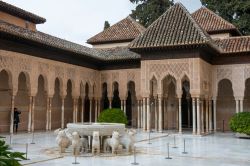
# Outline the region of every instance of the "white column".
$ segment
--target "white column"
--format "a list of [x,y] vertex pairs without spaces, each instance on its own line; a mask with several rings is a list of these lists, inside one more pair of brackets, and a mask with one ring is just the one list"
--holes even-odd
[[159,125],[158,123],[159,128],[159,132],[162,132],[163,130],[162,121],[163,117],[162,112],[163,111],[162,108],[162,99],[160,96],[158,99],[159,108],[158,106],[159,112]]
[[64,129],[64,100],[65,102],[64,97],[62,97],[62,101],[61,114],[61,128]]
[[197,104],[196,102],[197,108],[197,134],[200,135],[201,133],[200,128],[201,130],[200,123],[200,100],[201,99],[197,98]]
[[240,112],[243,112],[243,99],[240,99]]
[[139,101],[141,102],[140,107],[140,120],[141,118],[140,128],[143,128],[143,120],[144,122],[143,115],[143,100]]
[[28,119],[28,132],[31,132],[31,127],[32,123],[31,125],[32,113],[32,96],[29,96],[29,106]]
[[148,98],[146,98],[147,102],[146,104],[147,108],[147,131],[151,131],[151,112],[150,103],[150,99]]
[[192,99],[192,112],[193,126],[193,134],[196,134],[196,108],[195,110],[196,106],[195,103],[196,105],[195,100],[197,99],[193,98]]
[[46,131],[48,131],[49,127],[49,97],[47,97],[47,101],[46,114]]
[[79,122],[78,121],[78,98],[76,98],[75,101],[75,123]]
[[35,110],[34,112],[35,106],[35,98],[33,95],[32,100],[32,104],[31,117],[31,131],[34,132],[34,131],[35,119],[34,121],[35,117]]
[[179,104],[179,108],[178,113],[179,111],[179,120],[178,118],[179,126],[179,132],[181,135],[182,131],[182,111],[181,102],[181,98],[178,98]]
[[[126,100],[123,100],[124,104],[124,113],[126,116]],[[132,121],[131,124],[132,126]]]
[[109,98],[109,109],[113,108],[112,107],[112,98]]
[[75,99],[73,97],[73,123],[75,123]]
[[137,100],[137,128],[140,128],[140,100]]
[[146,98],[143,98],[143,130],[146,131]]
[[204,100],[201,100],[201,133],[204,134]]
[[209,100],[209,130],[211,133],[212,129],[212,100]]
[[206,103],[206,131],[208,134],[209,130],[209,126],[208,128],[209,124],[209,114],[208,107],[209,105],[208,104],[209,100],[207,98]]
[[121,102],[121,109],[124,113],[124,103],[122,99]]
[[84,116],[85,102],[84,97],[80,98],[82,99],[82,103],[81,112],[81,121],[83,124],[84,120]]
[[238,99],[234,100],[236,101],[236,113],[239,113],[239,100]]
[[95,122],[97,122],[97,118],[98,108],[98,100],[96,100],[95,103]]
[[157,98],[155,98],[155,106],[154,110],[155,114],[155,131],[157,131],[158,127],[158,115],[157,111],[158,113],[157,108]]
[[49,100],[49,130],[51,130],[52,126],[52,120],[51,122],[52,118],[51,114],[52,108],[52,97],[50,97]]
[[213,102],[213,109],[214,123],[214,131],[215,133],[217,129],[217,125],[216,122],[217,124],[216,115],[217,111],[216,110],[216,99],[214,99]]
[[15,97],[13,94],[11,97],[11,110],[10,123],[10,134],[13,134],[13,130],[14,118],[14,103]]
[[89,114],[89,121],[91,124],[92,120],[92,105],[93,99],[91,97],[90,101],[90,105]]

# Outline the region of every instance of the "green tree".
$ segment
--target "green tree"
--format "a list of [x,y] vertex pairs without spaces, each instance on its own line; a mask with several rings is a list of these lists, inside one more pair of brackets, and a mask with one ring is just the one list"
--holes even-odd
[[220,1],[216,0],[201,0],[202,5],[206,6],[206,7],[215,12],[226,20],[236,25],[243,34],[248,35],[250,34],[250,0],[224,0]]
[[103,123],[121,123],[126,124],[128,123],[127,118],[122,110],[118,108],[112,108],[114,109],[109,109],[103,110],[98,118],[98,122]]
[[105,21],[104,24],[104,30],[110,27],[110,23],[107,21]]
[[24,153],[16,152],[9,151],[9,147],[10,146],[6,145],[5,141],[1,139],[1,136],[0,139],[0,166],[20,166],[22,165],[18,162],[21,160],[23,160],[26,158],[22,155],[24,155]]
[[131,0],[129,1],[137,5],[134,11],[133,9],[132,12],[131,17],[132,17],[140,22],[139,23],[146,27],[147,27],[150,25],[165,12],[168,8],[174,4],[173,0]]

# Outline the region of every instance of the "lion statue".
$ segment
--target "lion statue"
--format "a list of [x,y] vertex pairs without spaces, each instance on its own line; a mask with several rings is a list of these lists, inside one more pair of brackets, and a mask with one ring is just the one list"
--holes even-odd
[[117,153],[117,151],[119,147],[120,143],[119,142],[119,138],[120,136],[118,132],[117,131],[113,131],[112,136],[111,138],[106,138],[104,141],[103,148],[104,152],[106,152],[108,147],[111,147],[112,151],[112,155],[113,154]]
[[92,146],[92,153],[94,156],[96,150],[97,154],[100,154],[100,143],[99,132],[98,131],[94,131],[93,133]]

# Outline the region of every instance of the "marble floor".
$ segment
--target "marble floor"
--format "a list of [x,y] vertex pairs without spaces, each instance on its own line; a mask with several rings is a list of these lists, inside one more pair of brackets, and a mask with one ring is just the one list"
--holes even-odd
[[[163,166],[167,165],[174,166],[250,166],[250,139],[236,139],[232,133],[217,133],[202,137],[198,136],[193,136],[188,133],[181,135],[176,134],[173,132],[158,133],[154,132],[150,134],[151,140],[151,144],[148,144],[148,134],[138,130],[136,137],[136,159],[139,165],[146,166]],[[55,135],[51,132],[38,132],[34,134],[34,140],[35,144],[30,144],[32,141],[32,134],[21,134],[13,135],[12,140],[12,146],[11,144],[12,150],[24,152],[26,151],[26,142],[28,145],[28,156],[29,160],[21,161],[22,165],[43,166],[65,166],[72,165],[75,159],[69,151],[62,155],[58,151],[55,141]],[[103,154],[94,157],[89,154],[83,154],[77,158],[78,165],[99,166],[99,165],[104,166],[126,166],[131,165],[134,159],[132,155],[124,153],[124,155],[119,154],[115,156],[108,154]],[[165,159],[168,154],[167,144],[169,143],[169,154],[172,159]],[[185,139],[186,150],[187,154],[183,154],[184,148],[184,141]],[[5,135],[8,144],[10,139],[8,135]],[[175,139],[177,148],[173,148]]]

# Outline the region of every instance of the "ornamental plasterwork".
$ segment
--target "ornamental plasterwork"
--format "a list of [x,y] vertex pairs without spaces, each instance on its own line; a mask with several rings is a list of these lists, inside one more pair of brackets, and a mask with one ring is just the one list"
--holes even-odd
[[117,72],[113,72],[112,75],[112,82],[116,82],[114,81],[119,82],[119,73]]
[[223,79],[230,79],[228,80],[232,81],[232,68],[217,68],[217,82],[218,82]]
[[135,73],[131,71],[128,71],[127,74],[127,80],[130,81],[134,81],[135,83]]

